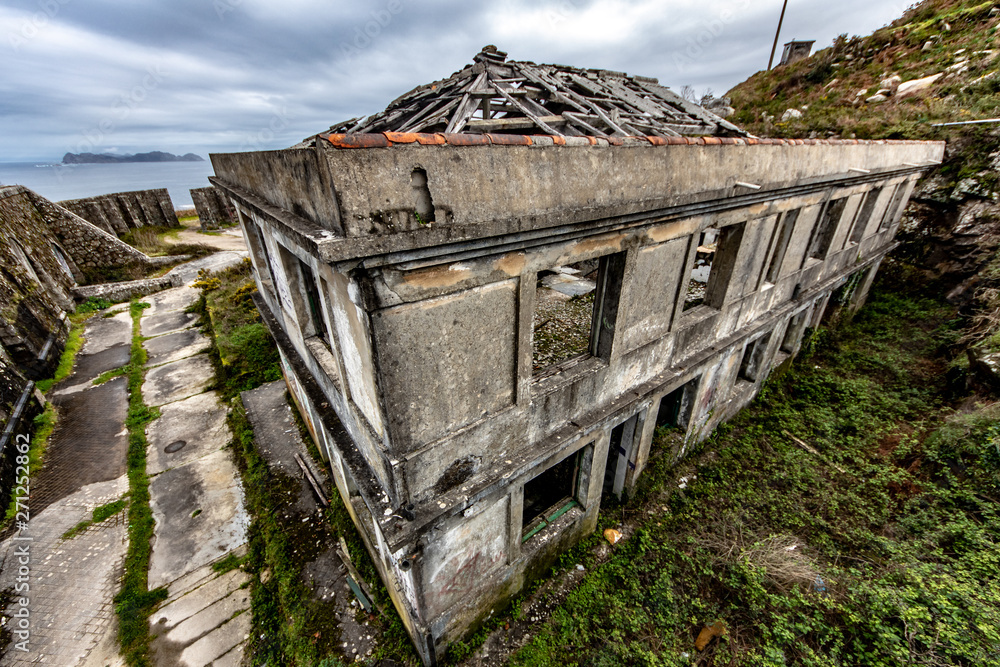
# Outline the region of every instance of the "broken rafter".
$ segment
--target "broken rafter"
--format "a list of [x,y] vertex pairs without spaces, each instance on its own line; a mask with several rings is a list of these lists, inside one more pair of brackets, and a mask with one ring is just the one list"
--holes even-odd
[[330,132],[358,133],[391,131],[402,132],[440,131],[448,133],[471,133],[538,132],[552,135],[610,137],[654,135],[664,137],[723,134],[746,135],[743,131],[699,106],[680,97],[653,79],[626,75],[608,70],[588,70],[556,65],[539,65],[530,62],[508,61],[505,54],[491,47],[475,56],[473,63],[443,80],[414,88],[398,98],[380,113],[334,125]]

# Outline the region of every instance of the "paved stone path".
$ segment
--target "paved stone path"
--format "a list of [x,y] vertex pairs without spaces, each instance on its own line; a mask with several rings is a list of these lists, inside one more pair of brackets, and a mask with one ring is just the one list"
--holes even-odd
[[215,371],[206,351],[211,341],[192,327],[197,318],[183,311],[198,299],[198,290],[180,286],[145,299],[151,303],[140,323],[148,358],[148,369],[142,391],[146,404],[160,407],[161,416],[147,426],[147,471],[150,476],[151,506],[156,524],[149,573],[149,588],[166,586],[169,597],[150,618],[154,664],[164,666],[240,665],[250,629],[248,575],[237,569],[220,575],[211,566],[231,553],[241,557],[245,553],[247,518],[239,476],[230,451],[225,448],[232,436],[226,423],[227,410],[211,387]]
[[[90,518],[94,508],[119,499],[129,490],[126,472],[127,437],[124,425],[128,385],[122,376],[95,387],[91,381],[102,373],[128,363],[132,321],[127,312],[106,318],[96,315],[87,322],[84,332],[85,341],[72,374],[53,388],[48,397],[58,408],[59,420],[49,443],[44,467],[38,473],[29,500],[30,517],[27,527],[0,543],[0,591],[27,582],[29,589],[20,592],[3,611],[6,629],[17,629],[17,596],[28,597],[28,637],[25,651],[19,650],[17,635],[0,658],[1,665],[51,664],[62,667],[119,665],[112,598],[118,589],[127,543],[125,511],[65,541],[60,537],[79,522]],[[18,573],[22,565],[29,567],[27,577]]]
[[[64,541],[61,535],[90,516],[94,508],[119,499],[129,490],[126,473],[127,433],[124,424],[127,402],[127,381],[121,376],[96,387],[91,381],[102,373],[129,363],[132,323],[125,304],[110,308],[111,317],[93,316],[85,326],[85,341],[72,374],[48,393],[61,415],[48,447],[45,463],[35,479],[29,503],[30,517],[27,527],[0,543],[0,589],[12,594],[17,583],[28,583],[30,588],[6,599],[0,624],[7,630],[18,630],[18,596],[28,597],[29,639],[20,651],[16,634],[0,656],[0,666],[48,664],[63,667],[121,667],[124,663],[118,653],[113,598],[118,591],[127,544],[127,519],[124,511]],[[198,290],[181,286],[151,297],[142,324],[150,367],[142,391],[147,404],[161,406],[161,417],[148,426],[151,504],[156,522],[149,586],[165,585],[170,596],[151,617],[156,665],[239,665],[250,626],[247,575],[238,570],[219,575],[210,565],[231,552],[241,556],[245,548],[247,522],[238,473],[228,452],[222,450],[230,435],[225,423],[226,410],[214,392],[205,391],[212,381],[207,339],[191,327],[195,319],[182,311],[198,298]],[[198,268],[218,269],[247,255],[228,251],[177,268],[175,284],[196,280]],[[21,568],[27,559],[27,582],[19,581]]]

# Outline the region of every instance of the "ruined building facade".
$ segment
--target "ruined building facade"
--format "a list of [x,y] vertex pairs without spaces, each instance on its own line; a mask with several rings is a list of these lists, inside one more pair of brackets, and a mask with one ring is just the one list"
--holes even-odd
[[[559,134],[473,133],[461,133],[333,132],[284,151],[213,155],[214,184],[227,193],[239,217],[256,269],[259,308],[280,349],[287,381],[423,660],[432,665],[445,647],[495,610],[564,550],[594,530],[602,500],[628,491],[643,472],[657,426],[674,427],[673,458],[751,400],[772,368],[796,353],[805,329],[817,322],[832,299],[859,303],[892,242],[899,218],[921,170],[943,157],[939,143],[776,140],[746,138],[703,115],[686,124],[679,117],[643,136],[624,136],[613,128],[621,113],[583,137],[569,103],[548,107],[544,122]],[[584,91],[564,91],[531,70],[544,83],[494,101],[537,99],[539,107]],[[546,357],[540,346],[548,326],[575,317],[575,330],[550,336],[557,348],[582,330],[582,344]],[[541,112],[497,116],[480,106],[480,129],[518,128]],[[647,81],[612,75],[582,76],[588,86],[629,86],[625,100]]]

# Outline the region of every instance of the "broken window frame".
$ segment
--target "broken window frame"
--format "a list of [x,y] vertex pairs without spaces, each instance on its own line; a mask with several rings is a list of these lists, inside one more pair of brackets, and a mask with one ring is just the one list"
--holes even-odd
[[893,222],[896,218],[903,204],[903,200],[908,182],[904,181],[895,186],[895,189],[884,212],[878,227],[877,232],[882,232],[890,228]]
[[[248,242],[248,248],[255,259],[258,269],[256,273],[259,281],[273,299],[277,299],[274,283],[274,272],[261,229],[253,220],[246,217],[237,209],[238,216],[244,228]],[[266,276],[262,274],[258,267],[263,264],[267,272]]]
[[791,316],[779,347],[780,351],[791,354],[802,339],[809,320],[809,308],[804,308]]
[[311,334],[325,343],[329,349],[331,338],[324,313],[323,301],[320,295],[320,286],[319,279],[312,267],[300,258],[296,257],[301,279],[301,290],[305,299],[305,304],[311,327]]
[[[522,487],[521,518],[521,543],[524,543],[541,532],[575,507],[581,507],[583,503],[580,495],[587,456],[592,456],[593,443],[573,452],[526,481]],[[537,482],[541,484],[551,480],[541,479],[565,465],[572,467],[569,491],[558,500],[548,505],[542,510],[530,518],[526,514],[526,499],[529,485]]]

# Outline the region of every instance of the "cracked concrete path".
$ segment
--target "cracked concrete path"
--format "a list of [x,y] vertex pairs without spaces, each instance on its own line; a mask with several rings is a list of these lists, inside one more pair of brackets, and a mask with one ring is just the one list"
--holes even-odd
[[[112,599],[118,588],[127,547],[127,523],[124,511],[64,541],[62,535],[81,521],[90,519],[94,508],[119,499],[129,490],[126,474],[127,432],[124,425],[127,401],[127,381],[121,376],[96,387],[92,381],[102,373],[129,363],[132,320],[126,311],[110,317],[94,316],[84,325],[84,342],[71,375],[53,388],[48,395],[60,415],[50,440],[42,469],[37,471],[28,503],[29,518],[27,525],[0,544],[0,589],[13,593],[4,610],[4,627],[14,631],[26,619],[28,637],[21,651],[16,634],[0,658],[0,665],[50,664],[71,667],[78,665],[120,665]],[[27,599],[27,618],[17,616],[21,596]],[[121,307],[110,309],[107,315],[121,311]]]
[[160,666],[240,665],[250,629],[249,577],[239,569],[220,574],[212,566],[231,554],[241,557],[245,552],[248,520],[238,471],[228,448],[231,434],[226,422],[227,410],[216,392],[208,389],[214,381],[214,370],[206,349],[210,341],[193,327],[196,318],[184,312],[199,296],[197,289],[182,287],[164,291],[148,299],[151,305],[141,320],[148,369],[142,391],[146,404],[160,406],[161,416],[147,426],[147,472],[150,476],[150,502],[155,524],[149,571],[149,588],[166,587],[169,598],[150,616],[153,662]]

